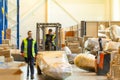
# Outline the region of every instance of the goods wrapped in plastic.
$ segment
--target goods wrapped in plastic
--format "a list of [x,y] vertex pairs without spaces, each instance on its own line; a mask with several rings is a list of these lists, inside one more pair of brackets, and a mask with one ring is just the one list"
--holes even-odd
[[120,42],[115,42],[111,41],[107,43],[106,44],[104,48],[104,51],[110,51],[108,52],[113,51],[117,51],[119,49],[120,43]]
[[71,49],[70,51],[69,47],[65,46],[62,48],[63,52],[64,50],[66,54],[68,59],[69,63],[74,63],[74,58],[78,55],[76,54],[72,54]]
[[69,54],[72,54],[71,50],[69,49],[70,48],[64,45],[64,47],[62,49],[63,52],[64,50],[67,55]]
[[[92,50],[99,51],[99,47],[98,38],[89,38],[85,43],[84,45],[85,49],[90,50],[88,51]],[[106,43],[107,43],[112,40],[108,39],[104,39],[103,37],[102,42],[102,47],[104,48]]]
[[76,66],[82,69],[90,71],[95,71],[95,56],[91,54],[85,53],[84,54],[80,54],[75,57],[74,62]]
[[72,72],[72,67],[69,63],[65,52],[63,51],[42,51],[44,52],[39,52],[38,56],[37,57],[37,61],[36,61],[40,68],[42,72],[46,75],[51,77],[55,79],[61,79],[59,80],[64,79],[70,76]]
[[98,37],[105,38],[107,38],[107,35],[102,33],[98,33]]
[[74,62],[75,57],[79,54],[67,54],[67,56],[69,63],[73,64]]
[[118,41],[120,38],[120,26],[116,25],[112,25],[110,28],[111,37],[113,41]]

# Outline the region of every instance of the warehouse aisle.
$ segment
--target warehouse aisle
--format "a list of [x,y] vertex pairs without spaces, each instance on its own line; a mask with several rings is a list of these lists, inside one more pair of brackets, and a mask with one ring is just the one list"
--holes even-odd
[[[105,76],[96,76],[96,74],[92,72],[88,72],[84,70],[78,68],[74,65],[72,65],[73,69],[73,74],[69,77],[64,80],[107,80],[107,77]],[[33,80],[55,80],[49,77],[46,77],[42,75],[37,76],[39,75],[37,75],[37,71],[35,68],[35,79]],[[24,76],[24,80],[26,80],[26,66],[21,68],[23,72]],[[30,79],[29,78],[29,80],[30,80]]]

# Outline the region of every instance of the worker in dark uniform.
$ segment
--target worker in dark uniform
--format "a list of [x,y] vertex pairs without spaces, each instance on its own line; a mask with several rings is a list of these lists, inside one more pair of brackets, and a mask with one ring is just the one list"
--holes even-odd
[[24,57],[27,64],[28,64],[27,71],[27,78],[29,78],[29,69],[30,67],[31,75],[31,79],[34,79],[34,64],[35,58],[37,54],[37,45],[36,41],[32,38],[32,31],[28,31],[28,37],[23,40],[21,46],[21,53],[23,57]]
[[46,34],[45,39],[45,50],[55,50],[56,45],[55,44],[54,40],[56,36],[55,34],[52,34],[52,29],[49,29],[48,32],[48,34]]

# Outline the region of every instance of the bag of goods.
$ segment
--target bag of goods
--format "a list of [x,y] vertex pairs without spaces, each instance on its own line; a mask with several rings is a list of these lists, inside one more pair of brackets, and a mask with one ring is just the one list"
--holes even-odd
[[110,32],[112,40],[115,41],[119,41],[120,35],[120,27],[117,25],[112,25],[110,28]]
[[[88,51],[92,50],[99,51],[100,48],[99,47],[98,38],[89,38],[85,43],[84,45],[85,49],[90,50]],[[106,43],[107,43],[112,40],[108,39],[102,39],[102,47],[104,48]]]
[[80,54],[76,56],[74,60],[74,64],[78,67],[85,70],[91,71],[95,71],[95,56],[94,55],[85,53],[86,54]]
[[113,51],[117,51],[120,45],[120,42],[115,42],[111,41],[107,43],[106,44],[104,48],[104,51],[109,51],[109,52]]
[[51,77],[55,79],[59,79],[62,80],[68,77],[72,74],[72,67],[68,62],[68,60],[65,52],[63,51],[42,51],[44,52],[39,52],[36,60],[37,65],[37,67],[38,65],[41,70],[41,72],[42,72],[46,75]]

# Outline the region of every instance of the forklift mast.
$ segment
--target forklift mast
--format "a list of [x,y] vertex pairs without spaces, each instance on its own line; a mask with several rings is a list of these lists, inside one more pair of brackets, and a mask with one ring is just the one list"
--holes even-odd
[[[36,26],[37,26],[36,29],[36,38],[38,49],[38,51],[45,51],[45,38],[46,34],[45,29],[48,28],[55,28],[56,37],[55,40],[56,38],[55,42],[56,46],[56,50],[60,50],[61,48],[61,36],[60,38],[61,32],[60,33],[61,29],[61,24],[59,23],[37,23]],[[41,43],[40,39],[42,35],[42,40],[41,38],[42,42]],[[42,32],[41,33],[41,31],[42,31]]]

